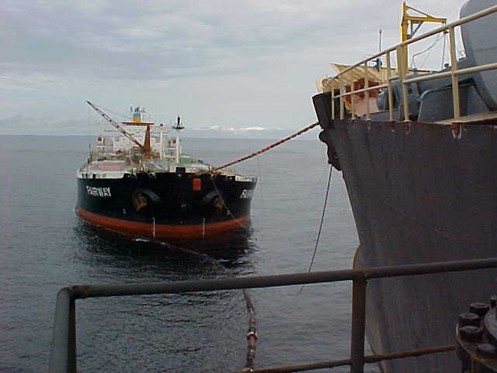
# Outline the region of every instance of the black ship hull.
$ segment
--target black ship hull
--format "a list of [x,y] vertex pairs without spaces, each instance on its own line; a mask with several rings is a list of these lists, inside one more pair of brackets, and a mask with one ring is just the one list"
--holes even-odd
[[251,200],[256,183],[254,179],[218,174],[204,174],[200,175],[178,172],[157,172],[150,173],[124,174],[123,178],[87,178],[83,175],[78,177],[78,198],[76,212],[82,219],[97,226],[135,236],[144,236],[159,239],[196,239],[219,235],[233,230],[246,228],[249,224]]
[[[354,216],[360,243],[354,259],[354,267],[368,267],[437,262],[495,257],[497,250],[497,120],[473,122],[469,125],[454,126],[435,124],[355,120],[339,120],[327,121],[323,118],[321,140],[327,143],[329,160],[342,170]],[[367,328],[368,339],[375,353],[381,354],[455,344],[455,324],[459,314],[467,311],[470,303],[478,301],[487,302],[496,290],[497,270],[481,270],[470,272],[375,280],[369,282],[367,298]],[[384,363],[384,372],[452,372],[461,369],[456,354],[452,352]],[[324,113],[327,99],[315,100],[318,115]]]

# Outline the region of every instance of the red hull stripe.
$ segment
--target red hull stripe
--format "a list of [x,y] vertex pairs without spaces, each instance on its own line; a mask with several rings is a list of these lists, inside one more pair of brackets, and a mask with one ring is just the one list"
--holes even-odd
[[194,239],[215,236],[236,229],[244,228],[248,225],[249,219],[248,215],[240,218],[222,222],[211,223],[204,225],[169,225],[159,224],[155,225],[147,223],[133,222],[125,220],[108,217],[93,213],[76,206],[76,213],[84,220],[95,225],[131,235],[153,237],[160,239]]

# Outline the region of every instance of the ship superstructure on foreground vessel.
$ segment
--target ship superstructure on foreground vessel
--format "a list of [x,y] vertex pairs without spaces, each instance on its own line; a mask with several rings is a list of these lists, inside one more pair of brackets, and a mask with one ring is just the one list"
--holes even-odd
[[[87,102],[116,129],[112,136],[99,136],[95,147],[88,159],[77,171],[78,197],[76,212],[84,220],[98,226],[134,236],[145,236],[160,239],[196,239],[215,236],[236,230],[245,229],[250,222],[250,205],[256,183],[256,177],[240,175],[231,170],[215,170],[210,165],[182,153],[178,135],[170,136],[170,130],[163,124],[157,125],[144,119],[145,111],[140,107],[132,108],[132,119],[118,124],[97,106]],[[178,133],[183,127],[179,119],[172,129]]]
[[[497,88],[497,7],[494,0],[469,0],[461,8],[461,21],[448,25],[452,64],[439,73],[407,71],[406,47],[418,37],[350,67],[338,66],[339,73],[335,78],[323,79],[320,83],[322,92],[313,98],[322,131],[319,138],[327,144],[329,161],[343,173],[355,219],[360,243],[354,262],[355,267],[371,267],[497,257]],[[474,301],[487,301],[496,291],[496,270],[481,270],[476,272],[429,275],[371,281],[368,287],[366,327],[369,341],[375,353],[380,354],[454,344],[454,328],[458,314],[467,310],[467,305]],[[381,366],[384,372],[452,372],[461,370],[454,352],[385,363]],[[456,61],[454,26],[460,26],[466,57]],[[397,56],[396,68],[389,62]]]

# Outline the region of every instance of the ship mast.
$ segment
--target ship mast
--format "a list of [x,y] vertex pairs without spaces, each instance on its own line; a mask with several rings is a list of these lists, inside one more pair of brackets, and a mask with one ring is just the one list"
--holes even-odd
[[179,132],[185,128],[181,122],[180,116],[177,116],[177,121],[176,125],[173,125],[172,127],[175,131],[176,129],[175,149],[175,157],[176,163],[180,163],[180,147]]
[[[432,16],[424,12],[407,5],[405,1],[403,3],[403,8],[401,26],[401,41],[404,42],[412,38],[417,31],[424,22],[439,23],[446,24],[446,18],[441,18]],[[402,48],[402,62],[405,73],[408,71],[408,46],[404,45]],[[408,14],[409,9],[419,14],[417,15],[412,15]],[[409,25],[410,27],[410,34],[409,31]]]
[[122,134],[131,141],[137,145],[146,153],[150,152],[151,148],[150,143],[150,125],[147,125],[145,140],[143,145],[136,139],[130,134],[121,126],[108,115],[103,111],[95,105],[89,101],[86,101],[90,106],[106,120],[113,126]]

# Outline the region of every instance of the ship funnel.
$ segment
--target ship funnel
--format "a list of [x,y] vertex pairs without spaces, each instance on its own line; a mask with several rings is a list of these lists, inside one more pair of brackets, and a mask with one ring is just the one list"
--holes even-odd
[[178,131],[184,129],[184,127],[182,123],[181,124],[181,120],[180,116],[177,116],[177,120],[176,125],[173,126],[173,129],[178,130]]

